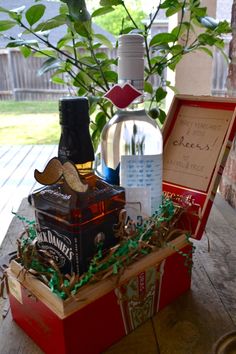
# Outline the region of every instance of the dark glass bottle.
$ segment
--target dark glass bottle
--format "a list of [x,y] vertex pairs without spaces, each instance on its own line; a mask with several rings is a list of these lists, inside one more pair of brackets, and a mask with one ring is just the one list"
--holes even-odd
[[63,178],[58,182],[35,191],[32,196],[33,200],[33,204],[36,210],[36,217],[39,227],[37,241],[40,248],[48,251],[52,256],[63,273],[73,273],[82,274],[87,269],[91,259],[96,252],[96,245],[99,240],[103,240],[103,248],[106,249],[115,245],[118,241],[114,234],[114,226],[118,221],[120,210],[125,206],[125,198],[124,189],[120,187],[114,187],[104,181],[94,174],[92,167],[94,156],[94,151],[89,132],[89,125],[88,102],[86,98],[68,98],[60,100],[60,123],[62,127],[62,132],[59,147],[58,157],[62,164],[69,159],[76,165],[82,182],[88,185],[87,192],[75,192],[66,182]]
[[[61,127],[61,135],[59,143],[58,152],[58,157],[62,163],[69,160],[78,165],[93,161],[94,159],[94,152],[93,147],[90,136],[89,129],[89,125],[90,121],[89,112],[88,102],[87,98],[83,97],[67,97],[59,100],[59,120]],[[77,167],[80,169],[80,166]]]

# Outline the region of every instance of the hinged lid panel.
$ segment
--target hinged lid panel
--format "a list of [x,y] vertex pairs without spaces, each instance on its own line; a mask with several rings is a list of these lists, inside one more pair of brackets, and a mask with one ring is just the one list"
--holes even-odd
[[202,236],[212,204],[235,133],[236,129],[235,111],[236,103],[236,99],[221,97],[211,97],[203,96],[201,97],[177,95],[174,99],[170,108],[163,131],[164,143],[163,184],[164,193],[178,200],[181,196],[185,196],[191,206],[189,210],[189,218],[184,223],[184,227],[188,229],[194,237],[198,239]]

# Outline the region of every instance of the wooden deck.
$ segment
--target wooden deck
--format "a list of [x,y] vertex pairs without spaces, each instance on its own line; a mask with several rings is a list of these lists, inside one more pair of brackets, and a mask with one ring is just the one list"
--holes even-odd
[[[196,249],[194,256],[194,265],[192,275],[192,284],[191,289],[157,314],[154,318],[150,320],[107,350],[105,354],[118,354],[122,353],[133,354],[215,354],[212,350],[215,342],[224,334],[236,330],[236,212],[217,194],[206,228],[206,234],[201,241],[195,241]],[[0,311],[6,315],[0,322],[0,354],[39,354],[43,353],[33,342],[12,320],[7,299],[0,306]],[[0,251],[0,257],[15,248],[16,240],[22,227],[22,223],[14,217]],[[32,219],[33,212],[25,200],[19,209],[21,214]],[[236,352],[236,346],[232,350],[224,352],[230,354]]]
[[2,145],[0,148],[0,189],[1,193],[0,204],[0,244],[2,242],[13,216],[12,211],[17,211],[23,198],[27,197],[30,192],[38,186],[35,181],[33,175],[35,168],[42,169],[46,162],[52,157],[57,155],[57,147],[54,145],[30,145],[18,146],[16,145],[12,146]]

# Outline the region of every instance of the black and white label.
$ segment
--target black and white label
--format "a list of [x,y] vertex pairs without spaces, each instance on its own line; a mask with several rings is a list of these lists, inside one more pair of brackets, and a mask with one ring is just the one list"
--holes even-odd
[[37,236],[37,241],[39,248],[46,250],[49,252],[51,256],[61,270],[62,269],[68,266],[68,262],[70,265],[74,256],[74,252],[72,242],[70,238],[56,231],[49,228],[43,227],[38,231]]

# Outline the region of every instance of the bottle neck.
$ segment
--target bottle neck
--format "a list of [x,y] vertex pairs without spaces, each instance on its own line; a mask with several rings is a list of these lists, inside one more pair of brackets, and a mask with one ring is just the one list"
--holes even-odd
[[89,174],[94,173],[93,168],[93,161],[89,161],[81,164],[75,164],[75,165],[77,169],[80,174],[81,175],[85,175]]

